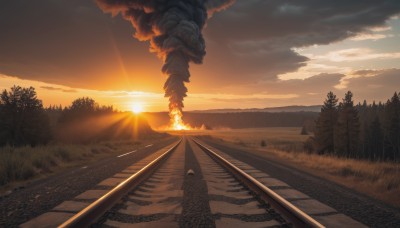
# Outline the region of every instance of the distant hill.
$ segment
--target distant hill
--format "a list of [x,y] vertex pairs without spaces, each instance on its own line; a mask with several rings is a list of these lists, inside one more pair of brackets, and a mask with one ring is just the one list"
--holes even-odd
[[[209,112],[185,112],[183,116],[185,123],[198,128],[204,125],[209,128],[244,128],[267,127],[301,127],[305,125],[312,131],[314,123],[319,113],[317,112],[307,112],[303,111],[295,112],[278,112],[256,111],[258,112],[244,111],[240,112],[221,112],[217,113]],[[146,113],[146,117],[150,125],[155,128],[167,125],[169,121],[169,117],[167,112],[159,112],[157,113]]]
[[302,106],[297,106],[293,105],[295,106],[272,107],[259,109],[258,108],[244,109],[219,109],[201,110],[187,111],[187,113],[231,113],[250,112],[272,112],[270,113],[277,112],[320,112],[321,106],[322,105]]

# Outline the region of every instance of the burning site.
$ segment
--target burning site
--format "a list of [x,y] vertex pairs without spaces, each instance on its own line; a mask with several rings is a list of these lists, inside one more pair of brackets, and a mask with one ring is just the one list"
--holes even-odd
[[189,83],[190,74],[189,67],[189,63],[201,64],[206,53],[206,47],[202,32],[208,18],[213,13],[223,9],[232,4],[234,0],[188,0],[154,0],[144,1],[96,0],[97,3],[104,12],[110,13],[114,16],[121,14],[124,18],[130,22],[135,29],[134,37],[141,41],[147,41],[151,44],[149,51],[155,53],[163,62],[162,71],[167,77],[164,87],[165,95],[169,101],[169,111],[170,121],[169,128],[173,130],[189,130],[190,126],[185,124],[182,119],[184,104],[184,99],[187,95],[188,90],[184,83]]
[[0,0],[0,227],[177,227],[181,228],[204,227],[400,227],[400,0],[363,1],[251,0]]

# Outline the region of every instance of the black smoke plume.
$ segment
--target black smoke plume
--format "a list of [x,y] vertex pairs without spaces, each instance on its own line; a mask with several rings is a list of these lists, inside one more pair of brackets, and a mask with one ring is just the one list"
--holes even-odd
[[189,70],[189,63],[192,62],[198,64],[202,63],[205,53],[205,43],[201,32],[208,17],[215,12],[222,10],[232,4],[234,0],[129,0],[96,0],[98,5],[103,11],[116,15],[120,13],[125,19],[130,21],[136,31],[134,36],[141,41],[150,41],[150,52],[156,52],[159,57],[163,59],[164,63],[162,67],[162,72],[167,75],[167,79],[164,85],[165,96],[169,98],[169,106],[170,112],[177,111],[182,112],[183,104],[183,100],[187,93],[185,82],[189,82],[190,73]]

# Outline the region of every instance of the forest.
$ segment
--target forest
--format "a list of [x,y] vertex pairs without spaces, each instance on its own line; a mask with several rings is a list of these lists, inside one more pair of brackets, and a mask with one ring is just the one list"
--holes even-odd
[[145,119],[139,116],[135,116],[130,113],[117,111],[111,106],[101,106],[93,99],[86,97],[79,98],[73,101],[72,104],[63,108],[60,106],[51,106],[44,108],[42,102],[37,96],[35,89],[33,87],[25,88],[18,86],[14,86],[8,90],[3,90],[0,96],[0,146],[30,146],[43,145],[51,142],[74,143],[86,143],[105,140],[120,139],[136,139],[147,134],[154,134],[150,127]]
[[348,91],[340,103],[336,95],[331,92],[328,93],[316,122],[315,136],[309,138],[305,145],[306,149],[310,151],[315,151],[319,154],[328,154],[343,157],[372,160],[373,161],[400,161],[400,105],[399,94],[395,92],[393,96],[384,103],[381,102],[369,104],[365,101],[354,106],[353,96],[352,92]]

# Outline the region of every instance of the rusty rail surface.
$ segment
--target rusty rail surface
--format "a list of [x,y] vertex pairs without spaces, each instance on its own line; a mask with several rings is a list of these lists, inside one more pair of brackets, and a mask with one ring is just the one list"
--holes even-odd
[[175,150],[182,140],[182,139],[176,143],[176,144],[154,160],[140,170],[118,185],[111,190],[103,196],[79,212],[58,227],[64,228],[69,227],[73,228],[76,227],[88,227],[99,218],[108,210],[114,206],[121,198],[153,174],[156,169],[168,158],[171,153]]
[[208,154],[211,158],[230,172],[240,181],[248,187],[255,193],[265,202],[271,205],[278,213],[295,227],[316,227],[320,228],[325,227],[317,221],[295,206],[254,178],[222,157],[212,150],[196,140],[192,139],[199,147]]

